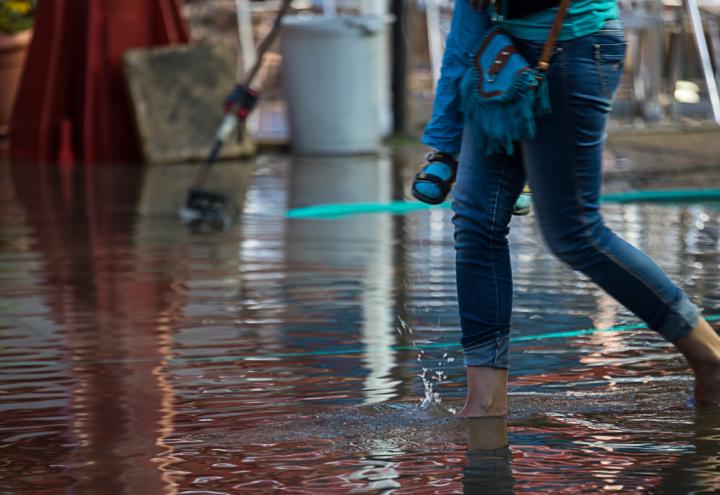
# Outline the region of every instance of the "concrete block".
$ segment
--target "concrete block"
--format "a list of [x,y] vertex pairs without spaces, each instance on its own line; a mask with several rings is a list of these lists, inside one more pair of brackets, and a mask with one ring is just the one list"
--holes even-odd
[[[222,117],[225,98],[235,83],[236,54],[231,48],[219,45],[195,44],[168,47],[135,49],[127,51],[124,58],[124,66],[145,161],[154,164],[174,163],[205,160]],[[248,134],[244,133],[243,140],[231,139],[227,142],[221,155],[222,159],[246,157],[255,153],[255,146]]]

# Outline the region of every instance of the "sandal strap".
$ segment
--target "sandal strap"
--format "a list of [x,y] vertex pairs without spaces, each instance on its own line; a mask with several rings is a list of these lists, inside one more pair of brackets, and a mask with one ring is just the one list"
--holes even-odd
[[446,182],[451,182],[444,180],[440,177],[430,173],[421,172],[415,175],[415,179],[421,181],[425,181],[430,182],[437,185],[444,186]]
[[[446,198],[455,182],[458,162],[454,157],[445,153],[436,151],[432,151],[426,155],[426,163],[423,167],[420,172],[415,175],[412,187],[412,194],[418,199],[429,204],[440,204]],[[452,174],[449,178],[445,179],[436,175],[425,171],[431,163],[442,163],[450,167]],[[429,183],[436,185],[439,189],[440,194],[436,197],[427,196],[416,189],[417,184],[422,182]]]
[[[439,177],[433,174],[422,172],[416,174],[415,179],[413,183],[413,190],[415,190],[415,185],[420,182],[429,182],[437,185],[440,190],[440,197],[444,198],[449,193],[453,183],[454,183],[454,176],[450,181],[446,181]],[[424,195],[420,195],[424,197]]]
[[438,162],[443,163],[451,167],[454,173],[457,169],[458,161],[452,156],[448,154],[438,151],[430,151],[426,156],[426,161],[430,163],[434,162]]

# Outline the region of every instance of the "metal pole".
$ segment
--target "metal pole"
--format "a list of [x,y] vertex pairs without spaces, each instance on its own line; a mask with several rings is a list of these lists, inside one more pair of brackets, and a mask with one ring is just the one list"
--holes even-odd
[[[378,60],[380,73],[380,77],[377,83],[381,103],[379,117],[381,129],[384,137],[393,133],[394,126],[393,126],[392,103],[391,70],[390,35],[389,28],[387,33],[383,31],[382,40],[383,38],[382,52]],[[361,3],[360,10],[361,15],[376,16],[384,22],[388,19],[390,9],[388,0],[362,0],[356,3]]]
[[393,119],[395,132],[400,133],[406,131],[406,91],[407,79],[406,75],[407,67],[407,45],[404,31],[404,27],[406,19],[405,12],[405,0],[392,0],[391,6],[395,21],[393,25],[392,38],[392,52],[393,56],[392,75]]
[[428,38],[431,63],[433,74],[433,88],[434,90],[440,77],[444,42],[440,30],[440,8],[437,0],[425,0]]
[[720,26],[718,23],[718,18],[716,14],[720,13],[713,11],[712,16],[708,23],[709,36],[711,41],[711,45],[714,57],[715,67],[716,72],[715,73],[716,81],[720,79]]
[[323,5],[324,17],[333,17],[337,16],[337,5],[336,0],[324,0]]
[[696,0],[685,0],[687,9],[689,14],[696,44],[701,63],[703,74],[706,82],[712,109],[713,119],[716,124],[720,124],[720,93],[718,93],[718,86],[713,73],[711,61],[702,23],[700,11]]
[[364,15],[386,15],[388,12],[388,4],[387,0],[364,0],[358,3],[361,3],[361,13]]
[[[236,0],[236,11],[241,57],[242,55],[242,65],[245,73],[255,65],[257,60],[257,55],[253,33],[252,22],[252,17],[249,0]],[[242,76],[239,67],[236,79],[240,80]]]
[[645,3],[645,9],[644,13],[650,21],[644,33],[645,45],[644,49],[646,54],[644,66],[644,72],[646,77],[644,82],[645,92],[642,109],[644,120],[651,122],[656,122],[662,119],[662,111],[660,103],[660,93],[662,77],[663,54],[661,26],[657,19],[660,19],[662,6],[660,0]]

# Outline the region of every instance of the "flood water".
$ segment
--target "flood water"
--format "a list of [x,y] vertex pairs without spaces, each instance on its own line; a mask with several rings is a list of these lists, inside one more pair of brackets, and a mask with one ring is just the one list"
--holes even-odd
[[[288,208],[321,203],[384,201],[400,198],[413,170],[387,158],[297,159],[271,155],[259,157],[255,166],[225,166],[217,171],[225,187],[233,187],[243,199],[243,212],[237,225],[224,233],[191,233],[178,222],[174,213],[189,174],[125,167],[95,168],[83,176],[51,167],[5,167],[0,178],[0,494],[170,494],[279,493],[302,494],[367,493],[407,494],[720,493],[720,410],[695,410],[691,400],[691,377],[683,362],[663,340],[648,330],[588,333],[564,338],[542,338],[553,332],[631,325],[639,321],[592,284],[554,259],[541,243],[534,216],[513,219],[511,241],[516,290],[512,337],[535,337],[513,343],[511,353],[511,411],[504,440],[502,420],[464,422],[451,417],[464,395],[464,376],[457,318],[450,211],[437,209],[403,215],[361,215],[332,220],[287,220]],[[720,312],[720,219],[718,205],[604,205],[607,224],[655,258],[710,316]]]

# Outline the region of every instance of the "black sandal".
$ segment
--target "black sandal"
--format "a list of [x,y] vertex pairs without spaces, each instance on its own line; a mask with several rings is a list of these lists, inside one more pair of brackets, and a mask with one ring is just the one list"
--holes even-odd
[[[411,191],[413,196],[417,199],[427,204],[436,205],[444,202],[452,187],[455,181],[458,163],[454,157],[445,153],[435,151],[427,154],[426,159],[426,163],[418,174],[415,175],[412,185]],[[432,163],[439,163],[447,164],[452,169],[452,175],[447,181],[435,175],[423,171]],[[440,190],[440,195],[437,197],[431,197],[419,192],[415,187],[422,182],[436,184]]]

